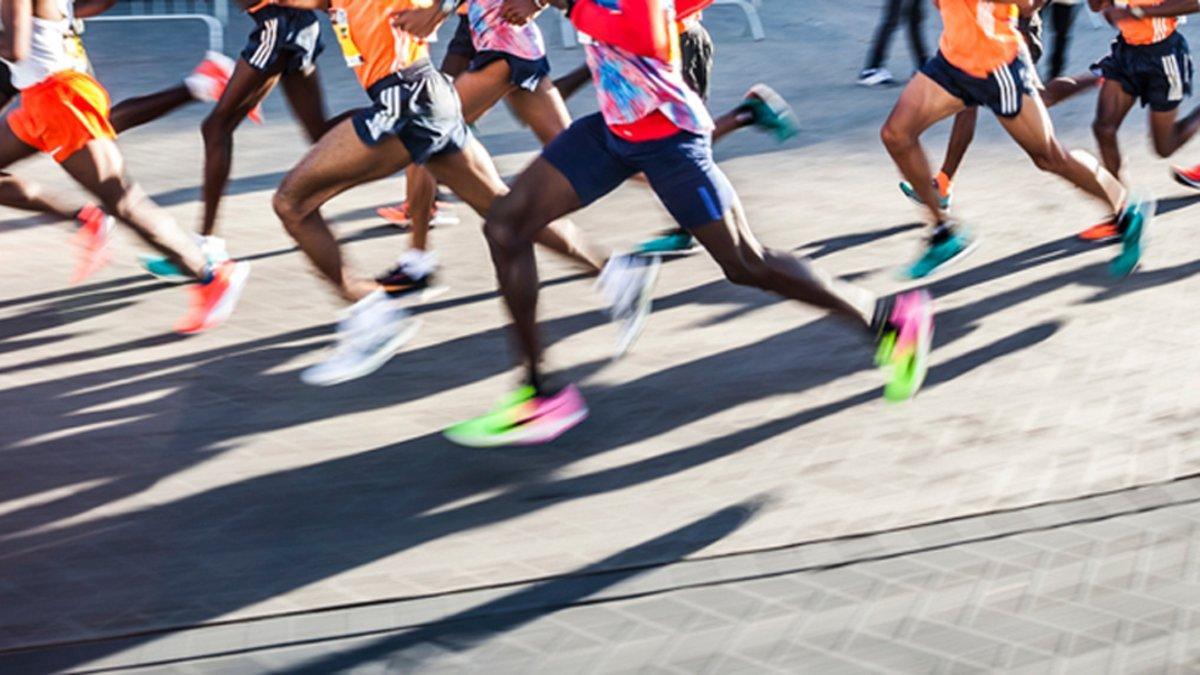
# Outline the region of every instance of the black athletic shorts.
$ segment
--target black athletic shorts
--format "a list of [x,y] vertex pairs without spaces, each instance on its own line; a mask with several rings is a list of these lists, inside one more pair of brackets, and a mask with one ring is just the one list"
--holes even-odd
[[1022,35],[1029,49],[1030,57],[1034,64],[1040,61],[1044,51],[1044,46],[1042,41],[1043,25],[1040,14],[1035,13],[1027,17],[1021,17],[1018,22],[1019,31]]
[[262,72],[307,73],[315,67],[315,60],[324,48],[320,40],[320,25],[315,11],[287,8],[276,5],[268,5],[250,15],[256,24],[241,55],[251,66]]
[[711,37],[705,28],[697,21],[680,35],[680,44],[683,78],[686,84],[704,100],[708,101],[714,49]]
[[1008,64],[995,70],[985,78],[977,78],[950,64],[939,50],[938,54],[927,61],[920,71],[949,93],[963,101],[969,107],[983,105],[988,107],[998,116],[1008,118],[1015,117],[1021,112],[1023,94],[1035,95],[1035,74],[1025,56],[1019,55]]
[[19,90],[12,84],[11,75],[11,70],[7,63],[0,61],[0,109],[4,106],[19,94]]
[[506,61],[510,69],[510,83],[522,89],[531,92],[536,90],[540,81],[550,74],[550,63],[545,56],[534,60],[522,58],[506,52],[491,50],[477,51],[470,63],[468,70],[474,72],[482,69],[491,63],[500,60]]
[[407,68],[386,77],[369,87],[367,92],[374,105],[357,111],[353,118],[356,132],[363,142],[371,146],[376,145],[388,134],[398,137],[417,164],[424,164],[431,158],[441,154],[461,151],[468,145],[470,135],[462,114],[461,103],[449,77],[437,70],[427,58],[423,58]]
[[1120,37],[1114,40],[1109,54],[1092,66],[1092,72],[1109,80],[1118,82],[1126,93],[1140,100],[1142,106],[1148,106],[1155,112],[1166,112],[1175,110],[1186,96],[1190,96],[1192,89],[1193,67],[1186,39],[1178,31],[1162,41],[1148,45],[1130,45]]
[[458,24],[453,36],[447,46],[447,55],[452,54],[463,56],[469,59],[474,58],[476,53],[470,29],[470,23],[469,18],[465,15],[460,15]]

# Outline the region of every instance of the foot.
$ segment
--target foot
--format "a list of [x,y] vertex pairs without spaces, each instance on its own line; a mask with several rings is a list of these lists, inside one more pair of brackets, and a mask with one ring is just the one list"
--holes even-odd
[[218,52],[209,51],[189,76],[185,78],[184,83],[193,97],[198,101],[207,102],[215,102],[221,97],[227,86],[234,67],[234,62],[228,57]]
[[[377,215],[389,223],[398,227],[406,227],[411,225],[411,217],[408,212],[407,201],[396,205],[379,207],[376,211]],[[453,211],[453,205],[445,202],[436,202],[431,214],[430,227],[458,225],[460,220]]]
[[[163,255],[140,255],[139,260],[144,270],[160,280],[175,283],[191,282],[192,278]],[[222,263],[230,259],[223,239],[213,236],[204,236],[196,235],[195,239],[209,263],[215,265]]]
[[1177,167],[1172,167],[1171,172],[1175,181],[1181,184],[1194,189],[1200,189],[1200,165],[1189,168]]
[[692,236],[686,230],[676,229],[665,232],[661,236],[647,240],[638,245],[635,251],[638,255],[647,256],[671,256],[688,255],[698,251],[699,247]]
[[232,313],[241,295],[250,271],[250,263],[228,260],[214,267],[212,278],[206,283],[198,284],[188,289],[193,297],[190,310],[174,327],[177,332],[185,334],[193,334],[213,328],[224,322]]
[[1083,241],[1099,243],[1112,241],[1120,238],[1121,233],[1118,228],[1116,216],[1092,226],[1078,233],[1077,238]]
[[753,86],[745,97],[741,107],[753,113],[755,126],[774,135],[778,141],[783,142],[796,135],[799,130],[799,123],[794,111],[787,101],[770,87],[761,83]]
[[[940,209],[944,210],[949,209],[952,201],[952,184],[948,181],[942,183],[935,178],[933,182],[934,189],[938,192]],[[924,206],[922,199],[913,186],[908,181],[900,181],[899,187],[903,194],[915,204],[919,206]]]
[[612,319],[620,325],[617,341],[614,352],[614,359],[624,356],[641,333],[651,310],[653,292],[661,266],[661,259],[657,257],[644,257],[633,254],[613,255],[606,264],[596,283],[597,288],[607,300],[610,306],[609,312]]
[[88,205],[79,211],[76,217],[79,227],[75,235],[74,240],[80,251],[79,258],[70,280],[71,285],[80,283],[106,265],[111,259],[110,236],[115,224],[114,219],[95,205]]
[[337,328],[337,343],[331,354],[323,361],[303,371],[300,378],[307,384],[317,386],[330,386],[366,376],[380,368],[414,336],[421,323],[401,306],[397,300],[389,297],[382,290],[372,293],[349,308]]
[[889,84],[894,81],[892,74],[885,68],[867,68],[860,71],[857,81],[858,85],[871,87]]
[[887,401],[900,402],[912,398],[924,382],[928,369],[928,362],[934,328],[933,302],[929,294],[922,289],[899,294],[881,306],[884,314],[881,322],[875,362],[888,374],[883,395]]
[[979,242],[970,233],[954,223],[941,223],[927,242],[926,249],[919,258],[906,269],[905,276],[911,279],[918,279],[926,277],[962,259],[974,251]]
[[402,254],[396,264],[388,271],[376,278],[376,282],[381,286],[386,294],[393,298],[402,298],[416,302],[423,302],[446,291],[446,287],[436,285],[437,264],[435,255],[431,252],[410,250]]
[[494,409],[482,416],[448,427],[443,433],[449,440],[467,447],[494,447],[508,445],[529,445],[550,442],[585,419],[588,414],[586,403],[576,387],[572,384],[553,395],[540,394],[531,386],[526,385],[500,400]]
[[1157,204],[1153,197],[1136,197],[1130,199],[1122,213],[1118,225],[1121,235],[1121,252],[1110,264],[1109,271],[1113,277],[1125,277],[1135,271],[1140,264],[1143,251],[1146,232],[1155,215]]

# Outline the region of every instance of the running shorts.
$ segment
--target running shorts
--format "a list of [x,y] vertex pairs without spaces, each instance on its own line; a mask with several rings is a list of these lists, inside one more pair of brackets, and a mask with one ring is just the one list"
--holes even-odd
[[110,100],[107,90],[88,74],[75,71],[63,71],[52,75],[37,84],[22,91],[20,105],[7,115],[7,122],[14,135],[24,143],[40,151],[51,155],[55,161],[61,163],[94,140],[115,138],[116,134],[109,120]]
[[680,34],[680,48],[683,78],[688,87],[697,93],[706,103],[709,96],[710,80],[713,64],[713,57],[714,49],[711,37],[705,28],[697,21]]
[[0,61],[0,108],[3,108],[5,105],[19,94],[19,90],[13,85],[11,77],[12,75],[11,70],[7,63]]
[[1044,51],[1044,47],[1042,39],[1043,29],[1043,23],[1039,13],[1035,13],[1027,17],[1021,17],[1018,21],[1018,29],[1023,37],[1028,48],[1031,60],[1035,64],[1040,61]]
[[476,52],[471,34],[469,18],[465,14],[459,16],[459,21],[453,36],[447,47],[447,55],[452,54],[459,55],[470,59],[474,58]]
[[320,25],[315,11],[289,8],[273,5],[266,5],[250,14],[256,25],[248,38],[248,42],[240,56],[251,66],[260,72],[281,73],[310,73],[315,67],[316,58],[324,50],[320,38]]
[[1120,36],[1112,42],[1111,53],[1092,66],[1092,72],[1109,80],[1118,82],[1126,93],[1140,100],[1142,106],[1149,106],[1154,112],[1168,112],[1176,109],[1185,97],[1190,96],[1192,90],[1193,68],[1187,40],[1177,31],[1162,41],[1148,45],[1129,45]]
[[532,92],[536,90],[540,82],[550,74],[550,65],[548,59],[544,56],[535,60],[522,58],[505,52],[492,50],[478,51],[473,57],[468,68],[469,72],[474,72],[482,69],[494,62],[502,60],[508,63],[510,71],[510,83],[521,89]]
[[736,202],[736,195],[729,181],[713,160],[710,137],[683,131],[667,138],[643,142],[629,142],[612,133],[599,112],[579,119],[547,145],[542,156],[570,182],[583,206],[587,206],[615,189],[638,172],[644,173],[652,189],[679,225],[691,229],[719,220]]
[[949,93],[963,101],[968,107],[987,106],[998,116],[1008,118],[1016,117],[1021,112],[1023,95],[1035,95],[1035,78],[1026,55],[1020,54],[1008,64],[997,69],[984,78],[977,78],[965,72],[948,62],[940,51],[922,66],[921,71]]
[[355,112],[353,118],[356,132],[362,141],[369,146],[377,145],[386,135],[395,135],[403,144],[416,164],[425,164],[431,157],[463,150],[470,140],[470,135],[462,114],[460,101],[450,79],[434,67],[428,58],[423,58],[408,67],[373,84],[367,91],[374,105]]

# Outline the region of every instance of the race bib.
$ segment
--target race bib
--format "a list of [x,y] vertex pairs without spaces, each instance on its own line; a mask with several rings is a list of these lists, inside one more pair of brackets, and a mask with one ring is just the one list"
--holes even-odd
[[363,58],[359,49],[352,39],[345,11],[339,8],[329,10],[332,27],[346,63],[348,67],[354,68],[363,65]]

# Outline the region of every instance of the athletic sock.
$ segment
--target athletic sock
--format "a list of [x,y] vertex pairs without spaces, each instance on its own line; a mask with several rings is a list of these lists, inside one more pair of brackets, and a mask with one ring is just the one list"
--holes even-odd
[[952,183],[952,179],[943,171],[939,171],[935,178],[935,183],[939,192],[939,196],[949,194]]
[[939,244],[949,239],[954,233],[956,224],[952,221],[940,221],[934,229],[930,238],[931,244]]
[[209,284],[215,277],[215,266],[211,263],[206,263],[202,273],[199,278],[200,284]]

